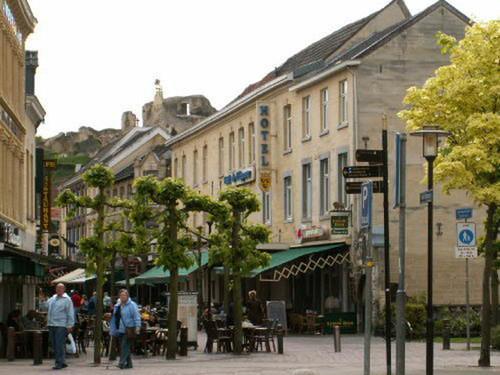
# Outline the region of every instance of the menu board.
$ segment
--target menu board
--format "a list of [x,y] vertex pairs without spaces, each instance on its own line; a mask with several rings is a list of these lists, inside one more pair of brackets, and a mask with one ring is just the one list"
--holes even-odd
[[284,301],[267,301],[266,304],[267,318],[271,320],[278,320],[278,325],[279,323],[286,332],[287,329],[286,302]]

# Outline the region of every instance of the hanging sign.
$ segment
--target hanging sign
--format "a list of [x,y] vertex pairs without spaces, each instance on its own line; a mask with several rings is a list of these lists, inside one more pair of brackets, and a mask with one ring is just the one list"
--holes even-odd
[[349,217],[350,211],[331,211],[331,235],[348,235],[349,229]]

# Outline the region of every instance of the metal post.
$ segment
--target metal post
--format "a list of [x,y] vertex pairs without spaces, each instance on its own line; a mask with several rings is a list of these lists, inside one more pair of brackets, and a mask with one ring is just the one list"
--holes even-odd
[[339,325],[335,325],[333,330],[334,336],[334,348],[335,352],[341,352],[341,342],[340,327]]
[[284,339],[283,341],[284,332],[283,328],[281,324],[278,324],[277,327],[277,338],[278,354],[283,354],[284,352]]
[[451,345],[450,344],[450,322],[448,319],[444,319],[443,322],[443,332],[442,337],[443,335],[443,341],[442,346],[443,350],[450,350]]
[[373,264],[371,246],[371,226],[366,235],[366,242],[365,244],[367,252],[365,274],[366,278],[365,285],[365,317],[364,340],[364,375],[370,375],[371,344],[372,308],[372,266]]
[[[434,337],[433,305],[433,229],[433,202],[434,196],[428,203],[428,263],[427,294],[428,292],[427,301],[427,326],[426,349],[426,375],[433,375],[433,359],[434,349],[433,345]],[[434,157],[427,157],[428,165],[428,190],[433,192],[433,167]]]
[[387,119],[384,114],[383,121],[382,139],[383,153],[383,203],[384,219],[383,217],[384,225],[384,258],[385,278],[384,282],[385,292],[385,328],[386,350],[386,370],[387,375],[391,375],[391,334],[392,324],[391,319],[390,280],[390,271],[389,226],[388,179],[388,157],[387,124]]
[[13,327],[8,327],[7,332],[7,341],[6,356],[8,361],[14,361],[15,357],[15,339],[16,341],[15,332],[15,328]]
[[468,351],[471,349],[470,325],[470,292],[469,271],[469,260],[467,257],[465,260],[466,286],[466,334],[467,340],[466,347]]
[[[465,283],[466,301],[466,348],[469,352],[471,348],[470,329],[470,295],[469,262],[469,258],[465,258],[465,275],[466,279]],[[467,219],[465,218],[465,222],[467,223]]]
[[43,363],[42,344],[42,334],[40,331],[37,331],[33,332],[33,365],[39,365]]
[[399,158],[399,202],[397,202],[399,207],[399,280],[396,301],[397,306],[396,315],[397,322],[396,329],[396,375],[405,375],[405,348],[406,330],[405,307],[406,298],[405,285],[405,252],[406,230],[406,196],[406,134],[400,134],[401,139]]
[[182,326],[180,330],[180,336],[179,355],[182,356],[187,356],[188,336],[188,329],[186,326]]

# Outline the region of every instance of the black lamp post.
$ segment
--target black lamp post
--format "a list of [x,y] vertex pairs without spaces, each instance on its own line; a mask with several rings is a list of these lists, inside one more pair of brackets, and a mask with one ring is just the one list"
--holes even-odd
[[428,191],[432,192],[432,198],[427,202],[428,208],[428,262],[427,295],[426,353],[426,375],[433,375],[433,357],[434,353],[433,349],[434,331],[433,308],[433,219],[433,201],[434,197],[433,190],[433,164],[438,152],[438,143],[439,137],[447,137],[449,133],[440,129],[435,126],[424,126],[423,129],[410,133],[410,135],[423,137],[423,155],[428,163]]

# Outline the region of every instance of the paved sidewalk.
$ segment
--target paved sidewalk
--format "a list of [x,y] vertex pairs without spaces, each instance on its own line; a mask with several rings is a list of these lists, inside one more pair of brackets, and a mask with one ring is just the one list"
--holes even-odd
[[[273,353],[256,353],[237,356],[229,354],[204,354],[201,348],[197,351],[189,351],[188,357],[180,357],[175,361],[167,361],[160,357],[144,358],[138,357],[134,358],[134,369],[128,373],[143,375],[288,375],[292,375],[295,369],[311,369],[315,375],[360,375],[363,371],[363,338],[359,336],[344,336],[342,340],[342,353],[334,353],[332,337],[322,336],[290,336],[285,339],[285,355],[280,355]],[[467,352],[463,344],[454,344],[452,351],[441,351],[441,345],[435,344],[435,375],[451,375],[500,374],[500,352],[492,352],[492,369],[477,369],[478,349]],[[69,368],[58,372],[51,370],[52,362],[47,360],[40,366],[32,366],[32,361],[20,360],[12,362],[0,361],[0,374],[21,375],[56,373],[76,375],[123,373],[105,359],[100,367],[91,366],[92,354],[86,356],[68,360]],[[425,342],[407,343],[407,359],[406,363],[407,375],[425,375]],[[372,344],[372,375],[385,374],[385,345],[382,339],[374,338]],[[199,344],[206,342],[204,336],[200,334]]]

